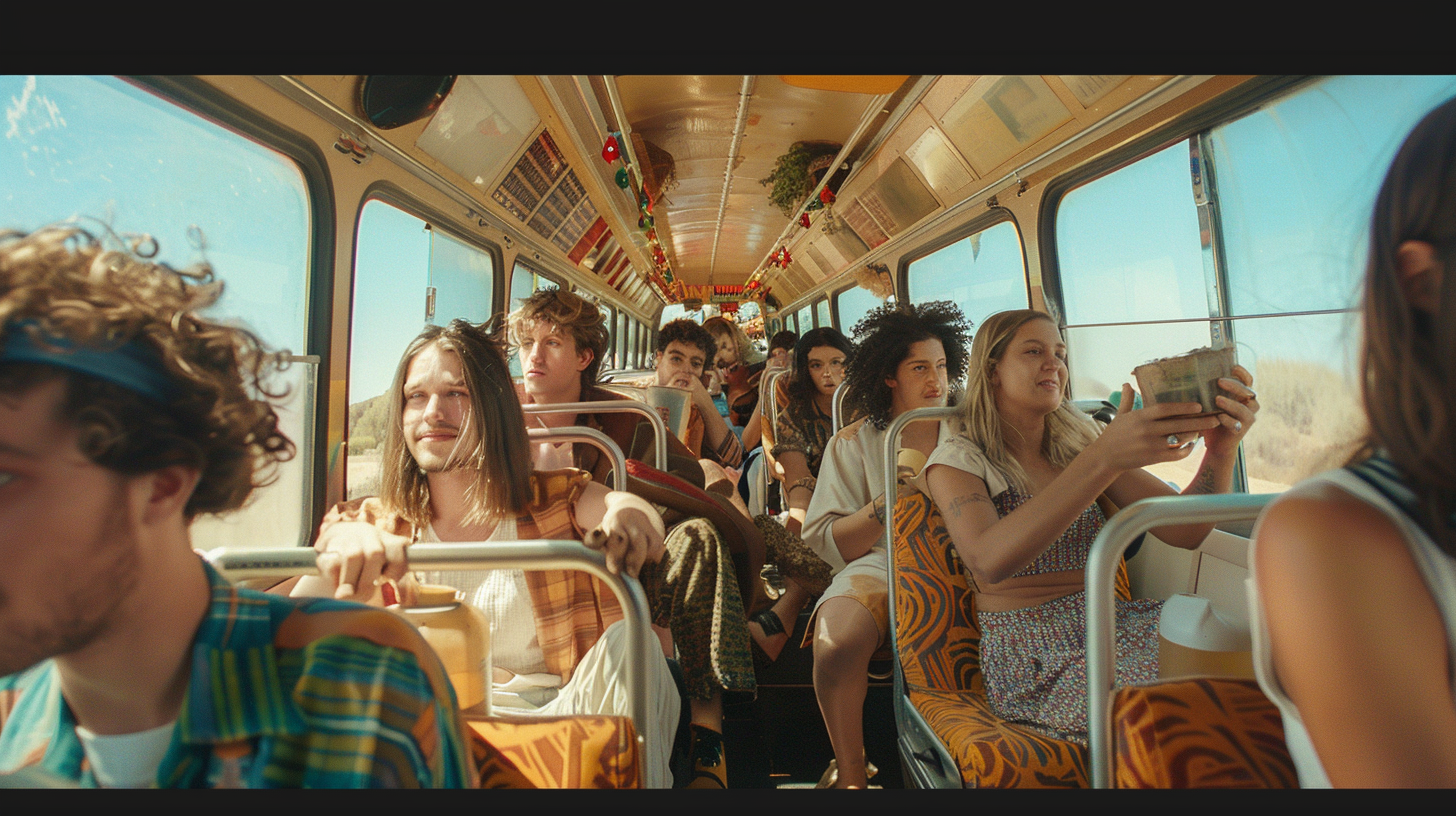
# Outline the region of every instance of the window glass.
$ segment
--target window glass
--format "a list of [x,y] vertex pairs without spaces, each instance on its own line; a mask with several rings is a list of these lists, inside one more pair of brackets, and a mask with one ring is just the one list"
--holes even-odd
[[[1106,399],[1125,382],[1137,385],[1131,370],[1146,361],[1211,345],[1210,313],[1187,140],[1181,141],[1068,192],[1056,208],[1056,244],[1074,399]],[[1187,484],[1202,456],[1200,450],[1181,461],[1146,468],[1179,488]],[[1147,321],[1144,325],[1084,325],[1129,323]],[[1185,318],[1203,318],[1190,322],[1166,322]]]
[[1209,317],[1209,310],[1196,209],[1193,197],[1187,141],[1180,141],[1156,153],[1068,192],[1056,208],[1056,250],[1066,324],[1110,323]]
[[797,312],[796,320],[798,327],[798,331],[801,335],[815,327],[813,321],[813,312],[811,306],[806,306]]
[[475,323],[483,323],[492,317],[495,279],[495,261],[492,255],[473,245],[462,242],[438,230],[430,230],[429,269],[429,286],[435,290],[434,314],[431,322],[437,325],[446,325],[452,320],[459,318]]
[[857,286],[838,293],[835,297],[840,321],[840,331],[847,336],[852,336],[854,325],[870,311],[880,306],[884,303],[866,289]]
[[[349,375],[348,464],[346,479],[349,497],[378,495],[379,447],[383,442],[390,386],[405,348],[426,324],[445,325],[457,318],[483,323],[492,315],[495,263],[492,254],[429,227],[425,221],[382,200],[369,200],[362,208],[357,229]],[[428,313],[430,287],[435,289],[433,314]]]
[[815,305],[817,326],[822,327],[829,327],[833,325],[830,303],[827,298],[822,298]]
[[[908,291],[911,302],[918,304],[946,299],[957,304],[975,327],[987,316],[1000,311],[1029,308],[1024,259],[1016,226],[1010,221],[1003,221],[911,262],[908,266]],[[841,318],[848,327],[853,325],[845,317],[841,300]],[[859,301],[873,297],[865,289]],[[864,311],[880,304],[876,301]]]
[[1343,462],[1365,430],[1354,364],[1359,342],[1355,308],[1367,251],[1370,210],[1390,162],[1411,127],[1429,110],[1456,92],[1456,77],[1330,77],[1210,132],[1228,281],[1230,314],[1249,315],[1328,311],[1324,314],[1289,315],[1236,321],[1232,324],[1241,362],[1255,373],[1262,409],[1244,444],[1250,491],[1274,491]]
[[[1230,331],[1241,364],[1253,372],[1262,409],[1242,448],[1249,491],[1273,492],[1345,460],[1364,431],[1353,364],[1359,344],[1354,315],[1371,205],[1391,158],[1413,123],[1456,90],[1453,77],[1345,77],[1320,80],[1195,138],[1201,149],[1220,253],[1204,252],[1193,195],[1189,141],[1181,142],[1068,193],[1057,210],[1057,248],[1075,398],[1106,398],[1142,362],[1212,344],[1210,315],[1225,314],[1216,292],[1226,288]],[[1197,452],[1181,462],[1149,469],[1177,484],[1186,484],[1202,456]],[[1137,321],[1142,325],[1088,325]]]
[[1456,78],[1448,76],[1405,77],[1377,76],[1328,78],[1243,118],[1211,130],[1218,198],[1228,272],[1230,313],[1240,315],[1351,308],[1358,298],[1358,282],[1363,269],[1371,207],[1391,160],[1408,132],[1426,112],[1456,92]]
[[307,346],[312,227],[307,186],[298,165],[286,156],[121,80],[107,77],[45,76],[0,76],[0,99],[6,100],[5,140],[0,155],[0,228],[28,231],[76,216],[91,233],[148,234],[159,244],[157,260],[181,268],[206,259],[224,285],[223,296],[207,313],[210,317],[244,324],[273,349],[290,351],[298,357],[277,383],[290,391],[279,410],[280,428],[298,446],[299,454],[279,468],[277,482],[256,492],[249,506],[224,518],[202,517],[191,528],[194,545],[202,550],[220,546],[278,547],[306,543],[312,538],[311,496],[317,365]]

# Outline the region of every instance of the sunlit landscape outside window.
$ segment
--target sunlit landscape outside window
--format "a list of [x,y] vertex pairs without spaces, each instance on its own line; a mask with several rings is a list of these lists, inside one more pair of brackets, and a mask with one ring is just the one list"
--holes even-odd
[[[0,151],[0,228],[28,231],[72,218],[91,233],[150,234],[160,249],[157,260],[181,268],[205,259],[225,286],[221,300],[209,311],[212,317],[246,326],[273,348],[307,356],[311,225],[309,193],[299,166],[282,153],[204,119],[125,81],[107,77],[41,76],[0,76],[0,96],[6,107]],[[310,480],[316,366],[299,360],[283,376],[291,394],[280,412],[281,428],[299,447],[299,455],[280,469],[278,481],[257,493],[250,505],[224,518],[203,518],[191,529],[195,546],[292,546],[311,536],[311,523],[305,519]]]

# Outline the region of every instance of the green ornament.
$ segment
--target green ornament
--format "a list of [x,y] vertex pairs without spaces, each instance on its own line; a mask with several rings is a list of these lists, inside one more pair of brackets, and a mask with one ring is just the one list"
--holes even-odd
[[629,178],[628,173],[625,167],[617,169],[615,176],[615,181],[618,187],[625,190],[629,185]]

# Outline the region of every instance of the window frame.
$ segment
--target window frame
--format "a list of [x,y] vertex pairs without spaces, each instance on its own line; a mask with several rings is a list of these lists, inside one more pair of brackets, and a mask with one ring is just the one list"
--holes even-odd
[[[294,162],[303,180],[308,202],[308,267],[303,271],[309,302],[306,312],[305,348],[294,354],[313,359],[315,404],[311,420],[312,450],[295,454],[305,460],[302,530],[298,546],[311,547],[317,520],[333,499],[329,483],[336,478],[330,468],[330,448],[342,442],[347,421],[347,409],[340,410],[335,418],[331,396],[336,280],[336,200],[327,158],[312,139],[239,102],[195,76],[115,76],[120,79],[187,112],[267,148]],[[343,472],[339,471],[337,481],[342,499]]]

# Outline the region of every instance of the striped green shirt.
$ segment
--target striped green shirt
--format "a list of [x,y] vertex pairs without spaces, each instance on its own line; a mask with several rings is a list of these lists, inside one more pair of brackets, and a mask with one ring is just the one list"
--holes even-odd
[[[470,787],[476,775],[452,688],[435,654],[407,622],[387,610],[325,599],[293,599],[235,588],[207,565],[213,601],[193,641],[188,689],[169,748],[156,773],[157,787]],[[95,786],[70,710],[62,697],[55,661],[49,660],[0,681],[0,773],[36,766],[54,776],[84,786]]]

